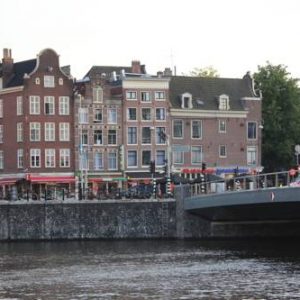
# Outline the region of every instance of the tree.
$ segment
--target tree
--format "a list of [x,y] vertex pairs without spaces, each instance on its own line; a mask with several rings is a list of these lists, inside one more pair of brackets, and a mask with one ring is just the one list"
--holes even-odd
[[254,74],[254,79],[262,93],[262,117],[264,121],[262,145],[262,163],[266,171],[277,171],[290,168],[295,162],[294,146],[300,143],[300,92],[297,84],[297,80],[290,77],[290,73],[288,73],[286,67],[282,65],[275,66],[267,62],[267,66],[258,66],[258,72]]
[[193,70],[189,72],[188,76],[199,77],[219,77],[219,75],[216,69],[215,69],[211,66],[206,66],[208,67],[200,68],[194,68]]

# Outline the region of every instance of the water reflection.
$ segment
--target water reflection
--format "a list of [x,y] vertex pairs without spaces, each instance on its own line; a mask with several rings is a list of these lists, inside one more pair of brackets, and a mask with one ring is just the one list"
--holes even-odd
[[295,241],[284,240],[276,241],[180,241],[173,240],[167,241],[145,241],[136,241],[35,242],[5,243],[0,244],[0,299],[299,299],[300,277],[300,244]]

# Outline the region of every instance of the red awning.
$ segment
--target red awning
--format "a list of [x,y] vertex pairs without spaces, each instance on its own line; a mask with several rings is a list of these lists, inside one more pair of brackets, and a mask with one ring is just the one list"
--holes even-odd
[[75,177],[73,176],[36,176],[30,175],[29,179],[31,182],[44,183],[50,182],[65,183],[70,183],[75,182]]
[[17,180],[18,179],[3,178],[4,179],[0,179],[0,185],[4,185],[15,184]]

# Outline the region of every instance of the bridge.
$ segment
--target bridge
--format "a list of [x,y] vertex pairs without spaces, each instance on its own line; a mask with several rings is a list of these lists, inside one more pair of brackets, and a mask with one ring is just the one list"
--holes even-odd
[[212,222],[231,222],[254,221],[264,222],[284,220],[300,220],[300,186],[291,186],[294,179],[289,172],[279,172],[273,173],[235,177],[229,180],[205,182],[190,185],[190,197],[185,197],[183,205],[185,211],[199,216]]

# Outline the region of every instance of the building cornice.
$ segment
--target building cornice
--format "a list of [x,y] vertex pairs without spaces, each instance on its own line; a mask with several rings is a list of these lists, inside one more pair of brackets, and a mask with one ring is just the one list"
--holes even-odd
[[242,98],[241,99],[241,100],[256,101],[260,101],[263,99],[260,97],[244,97]]
[[226,111],[206,110],[194,110],[196,109],[191,110],[177,109],[172,108],[171,107],[170,112],[171,117],[183,117],[192,118],[197,117],[197,118],[201,117],[212,118],[212,117],[217,118],[247,118],[248,111]]
[[24,86],[16,86],[18,87],[5,88],[0,90],[0,95],[8,94],[11,93],[20,92],[24,90]]

